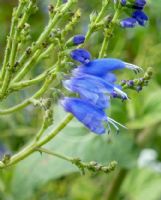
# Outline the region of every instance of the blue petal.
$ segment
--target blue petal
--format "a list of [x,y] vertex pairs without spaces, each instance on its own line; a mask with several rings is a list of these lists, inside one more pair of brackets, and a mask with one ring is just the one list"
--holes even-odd
[[97,133],[98,134],[102,134],[106,131],[104,126],[103,123],[107,123],[107,118],[105,112],[102,110],[97,108],[84,100],[77,98],[71,98],[65,97],[61,102],[61,103],[66,111],[71,113],[81,122],[88,128],[93,132]]
[[94,93],[84,89],[80,88],[79,89],[78,93],[79,93],[81,98],[86,100],[96,106],[97,108],[104,109],[109,107],[109,103],[110,97],[102,93]]
[[122,69],[126,67],[125,63],[118,59],[110,58],[106,58],[102,59],[98,59],[91,61],[88,63],[81,66],[74,70],[73,71],[74,74],[80,73],[91,74],[91,75],[103,77],[104,76],[108,73],[115,70]]
[[124,28],[132,28],[136,26],[138,24],[136,19],[132,18],[126,18],[122,20],[121,19],[120,25]]
[[73,77],[69,80],[64,81],[64,86],[68,89],[72,90],[74,92],[78,92],[79,88],[87,90],[91,92],[98,93],[109,93],[113,91],[114,89],[114,85],[110,83],[106,82],[106,81],[99,77],[94,76],[86,74],[80,74],[77,76]]
[[100,94],[98,93],[106,94],[110,94],[115,90],[118,94],[124,98],[128,99],[127,94],[125,93],[113,84],[105,81],[105,80],[99,77],[94,76],[85,74],[80,74],[75,77],[73,77],[69,80],[64,81],[64,85],[67,89],[80,94],[83,93],[80,91],[84,90],[95,93]]
[[144,26],[146,22],[147,20],[148,22],[148,18],[147,15],[143,12],[139,10],[136,10],[132,15],[132,17],[136,19],[138,21],[139,25]]
[[102,77],[104,80],[110,83],[113,83],[117,81],[116,75],[112,73],[107,73],[106,75]]

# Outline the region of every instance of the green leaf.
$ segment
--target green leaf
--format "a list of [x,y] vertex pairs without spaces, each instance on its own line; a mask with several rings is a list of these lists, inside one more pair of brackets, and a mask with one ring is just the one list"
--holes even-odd
[[[89,133],[87,129],[74,119],[55,139],[49,143],[46,147],[47,148],[54,151],[63,153],[68,156],[76,157],[80,157],[84,161],[90,161],[94,160],[103,164],[107,164],[113,160],[116,160],[119,164],[121,166],[128,168],[135,166],[138,152],[137,149],[133,143],[133,139],[130,135],[126,134],[122,134],[118,135],[113,134],[101,136],[98,136],[92,133]],[[17,165],[13,176],[12,185],[12,193],[15,199],[19,199],[24,200],[30,199],[35,190],[41,187],[50,180],[55,179],[73,172],[78,172],[78,169],[70,163],[48,155],[35,153],[23,161],[22,161]],[[59,114],[62,113],[61,116],[65,116],[61,110],[57,116],[57,118],[55,122],[59,121]]]
[[145,98],[145,96],[143,101],[142,99],[143,104],[141,110],[142,108],[142,113],[139,117],[132,121],[127,124],[128,128],[133,129],[140,129],[150,127],[156,124],[161,121],[161,106],[160,102],[161,96],[161,91],[159,90],[154,92],[153,92],[150,94],[149,94],[148,98]]
[[122,188],[122,192],[125,196],[130,197],[130,200],[144,200],[142,199],[155,200],[160,199],[161,189],[160,184],[161,186],[161,174],[160,174],[149,169],[144,168],[142,169],[136,169],[130,172],[126,179],[124,184]]

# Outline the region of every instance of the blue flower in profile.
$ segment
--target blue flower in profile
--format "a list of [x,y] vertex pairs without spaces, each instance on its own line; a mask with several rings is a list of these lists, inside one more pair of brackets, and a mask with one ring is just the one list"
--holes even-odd
[[131,17],[132,18],[126,18],[120,21],[120,25],[124,28],[131,28],[135,27],[138,23],[136,19]]
[[91,56],[89,52],[87,50],[83,49],[77,49],[73,50],[70,54],[71,58],[76,61],[81,62],[79,63],[85,64],[89,62],[90,62],[91,58]]
[[[101,109],[100,109],[95,106],[91,104],[87,101],[83,99],[77,98],[73,98],[65,97],[65,98],[61,100],[61,103],[64,108],[66,111],[71,113],[81,122],[88,128],[93,132],[98,134],[102,134],[106,133],[106,130],[109,125],[109,123],[111,124],[119,131],[118,127],[115,125],[116,123],[121,126],[123,126],[122,125],[110,118],[106,116],[105,112]],[[123,127],[125,128],[124,125]]]
[[[98,105],[102,100],[102,99],[106,100],[105,99],[104,96],[106,95],[108,94],[109,95],[114,91],[120,95],[123,99],[128,99],[127,94],[122,91],[121,88],[119,88],[113,84],[110,83],[99,77],[94,76],[86,74],[79,74],[78,76],[74,77],[73,77],[69,80],[64,81],[64,86],[68,89],[79,94],[88,100],[89,100],[89,98],[92,103],[96,101],[98,98],[98,101],[97,106],[101,107],[100,108],[104,108],[106,107],[105,105],[107,104],[108,106],[108,102],[104,104],[103,107],[102,107],[102,103],[101,105]],[[98,95],[95,95],[96,98],[94,98],[93,93]],[[92,97],[93,95],[93,98],[90,97]],[[90,95],[91,92],[91,96]],[[103,93],[104,95],[103,97]],[[99,101],[100,99],[100,102]]]
[[74,45],[78,45],[84,43],[85,39],[85,36],[80,34],[81,35],[76,35],[72,38]]
[[144,26],[145,24],[148,20],[148,19],[147,15],[143,12],[139,10],[136,10],[132,15],[133,18],[136,19],[139,24],[139,25]]
[[65,88],[71,91],[79,94],[81,98],[86,100],[94,105],[99,108],[102,109],[108,108],[110,99],[109,94],[112,98],[113,91],[114,91],[119,95],[117,96],[125,100],[126,99],[128,99],[127,94],[122,91],[121,89],[114,85],[113,85],[98,77],[93,76],[84,74],[82,74],[77,77],[73,77],[69,80],[64,81],[63,83]]
[[103,77],[109,73],[115,70],[119,70],[127,68],[132,70],[136,72],[136,73],[142,70],[141,69],[141,68],[135,65],[128,63],[124,62],[121,60],[113,58],[105,58],[101,59],[96,59],[89,62],[79,67],[77,67],[74,71],[73,69],[73,74],[77,74],[81,73],[88,74],[96,76]]
[[98,134],[102,134],[106,132],[106,128],[109,132],[110,128],[110,124],[113,125],[117,132],[119,131],[118,125],[124,127],[120,124],[114,120],[106,116],[105,110],[109,108],[110,104],[110,98],[120,98],[123,100],[127,100],[128,98],[127,94],[122,91],[122,87],[116,83],[117,78],[113,71],[115,70],[119,70],[127,68],[136,71],[134,72],[138,72],[142,69],[137,66],[123,61],[115,58],[106,58],[100,59],[90,60],[91,58],[90,53],[84,49],[77,49],[73,51],[71,55],[73,59],[82,63],[82,65],[73,70],[72,73],[73,76],[68,80],[63,81],[63,84],[66,89],[76,94],[77,94],[77,98],[71,98],[65,97],[61,102],[63,106],[66,111],[71,113],[81,122],[88,128],[93,132]]
[[88,128],[93,132],[94,132],[98,134],[102,134],[106,132],[106,130],[104,126],[105,123],[107,123],[107,117],[104,111],[98,108],[86,101],[82,99],[76,98],[71,98],[65,97],[62,101],[61,99],[61,103],[66,111],[71,113],[81,122]]

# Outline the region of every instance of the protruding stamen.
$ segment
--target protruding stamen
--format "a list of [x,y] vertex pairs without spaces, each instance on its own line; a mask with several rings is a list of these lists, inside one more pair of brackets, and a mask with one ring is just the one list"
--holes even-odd
[[128,99],[128,98],[127,94],[118,88],[116,87],[114,87],[114,90],[119,94],[120,94],[123,99]]
[[140,67],[136,65],[132,65],[134,64],[124,62],[126,66],[126,68],[133,70],[136,74],[144,71],[143,70],[141,67]]
[[110,119],[109,117],[109,123],[111,123],[116,130],[117,134],[120,132],[120,131],[116,124],[111,120]]
[[116,124],[125,129],[127,129],[127,127],[126,127],[113,119],[109,117],[108,118],[108,119],[111,123],[111,121]]

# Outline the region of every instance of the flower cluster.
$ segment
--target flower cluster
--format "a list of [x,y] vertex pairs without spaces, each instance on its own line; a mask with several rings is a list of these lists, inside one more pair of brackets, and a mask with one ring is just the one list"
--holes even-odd
[[118,59],[112,58],[107,58],[91,60],[91,55],[87,50],[83,49],[76,49],[71,52],[71,57],[83,65],[79,66],[72,71],[72,77],[68,80],[63,81],[64,87],[75,94],[80,95],[76,97],[65,97],[60,101],[66,111],[71,113],[81,122],[88,128],[93,132],[98,134],[102,134],[106,132],[106,130],[110,131],[110,124],[113,125],[116,130],[119,131],[118,125],[123,126],[117,122],[106,115],[105,111],[109,108],[110,104],[110,98],[119,98],[123,100],[127,100],[128,98],[127,94],[122,91],[122,87],[116,83],[117,78],[113,71],[115,70],[119,70],[127,68],[136,71],[134,72],[138,72],[142,69],[140,67],[130,64]]
[[148,17],[147,16],[143,11],[144,8],[146,4],[146,0],[136,0],[132,3],[128,3],[124,0],[121,0],[121,2],[122,6],[123,6],[129,9],[130,8],[132,8],[133,12],[132,11],[131,16],[122,20],[121,19],[120,25],[125,28],[132,28],[136,26],[136,25],[145,26],[146,22],[148,21]]

